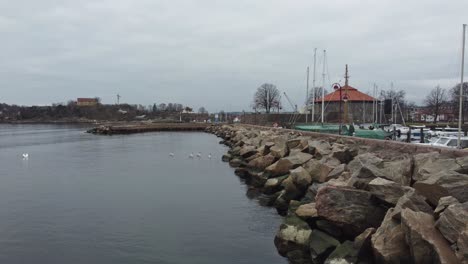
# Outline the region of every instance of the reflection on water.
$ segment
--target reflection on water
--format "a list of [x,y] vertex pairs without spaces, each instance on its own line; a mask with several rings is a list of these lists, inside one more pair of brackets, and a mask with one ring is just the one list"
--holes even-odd
[[[0,125],[0,232],[0,263],[284,263],[273,245],[273,238],[281,220],[273,209],[260,206],[256,199],[250,200],[245,197],[246,187],[242,185],[226,163],[221,162],[221,156],[226,150],[213,135],[202,133],[153,133],[134,135],[105,137],[86,134],[83,127],[47,125]],[[202,152],[202,158],[188,159],[190,152]],[[29,153],[29,159],[22,159],[22,153]],[[208,153],[212,153],[212,160],[207,157]],[[174,157],[169,156],[170,151],[174,153]]]

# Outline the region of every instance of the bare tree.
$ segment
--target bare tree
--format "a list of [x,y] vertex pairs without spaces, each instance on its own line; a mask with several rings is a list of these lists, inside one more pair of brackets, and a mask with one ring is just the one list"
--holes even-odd
[[202,108],[201,106],[198,110],[198,114],[199,113],[203,114],[208,113],[206,109],[204,109],[206,108],[202,106]]
[[265,109],[266,113],[270,113],[270,110],[275,107],[280,107],[280,93],[276,86],[272,84],[266,83],[265,83],[258,87],[256,92],[254,96],[254,102],[253,104],[256,109]]
[[[309,103],[310,103],[315,100],[321,99],[322,97],[322,91],[323,87],[316,87],[314,93],[314,89],[311,90],[309,94]],[[323,94],[327,95],[328,93],[329,92],[325,89],[324,88]]]
[[430,91],[429,96],[428,94],[425,100],[425,102],[426,106],[431,110],[434,117],[434,123],[437,123],[438,116],[440,115],[441,106],[447,102],[447,95],[446,90],[440,87],[441,86],[436,86],[435,88]]
[[[450,89],[449,93],[451,104],[452,109],[454,116],[458,117],[459,114],[460,96],[459,92],[460,88],[460,84],[459,82],[456,86]],[[464,97],[462,107],[463,107],[462,112],[462,122],[464,123],[466,116],[466,115],[468,108],[468,102],[466,101],[466,97],[468,94],[468,82],[464,82],[463,85],[463,92],[462,90]]]

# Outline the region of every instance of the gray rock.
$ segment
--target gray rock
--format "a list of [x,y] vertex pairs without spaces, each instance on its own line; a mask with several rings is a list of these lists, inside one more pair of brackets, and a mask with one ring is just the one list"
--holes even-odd
[[412,160],[410,156],[401,154],[398,158],[391,161],[384,161],[383,168],[384,177],[397,183],[404,186],[409,186],[411,183],[412,164]]
[[456,171],[462,169],[455,159],[441,159],[438,154],[432,153],[426,153],[424,154],[418,154],[414,156],[414,169],[413,180],[418,181],[422,181],[427,179],[433,175],[446,172],[452,171]]
[[464,231],[468,222],[468,202],[463,204],[459,203],[453,204],[449,206],[441,213],[439,218],[436,223],[437,228],[447,240],[451,243],[455,243],[458,239],[459,235]]
[[308,201],[314,202],[315,200],[315,198],[319,189],[319,188],[323,187],[327,185],[327,183],[321,183],[313,182],[311,186],[310,185],[306,193],[305,198]]
[[395,219],[399,221],[401,218],[401,211],[406,208],[408,208],[414,211],[420,212],[424,212],[430,214],[432,214],[433,209],[432,208],[426,201],[426,199],[422,196],[416,193],[417,192],[413,189],[403,195],[398,201],[393,211],[392,216]]
[[318,229],[329,234],[334,237],[337,238],[341,237],[343,234],[343,233],[340,227],[337,226],[329,221],[325,220],[323,220],[319,218],[319,220],[316,220],[315,225],[316,223],[317,229]]
[[294,169],[309,161],[312,157],[313,156],[307,153],[297,153],[296,155],[283,158],[282,158],[273,164],[269,166],[265,169],[265,172],[271,177],[275,177],[283,175],[289,173],[289,170]]
[[369,258],[372,254],[371,253],[372,250],[371,245],[371,241],[372,235],[376,232],[376,228],[368,228],[362,233],[354,239],[353,246],[357,251],[359,259],[365,259]]
[[386,202],[391,204],[396,205],[401,196],[402,196],[407,192],[411,190],[412,188],[400,185],[392,181],[387,180],[379,177],[372,180],[368,185],[370,192],[380,199]]
[[321,158],[330,154],[331,154],[332,147],[331,146],[329,143],[329,142],[322,140],[309,140],[308,143],[309,149],[309,153],[314,155],[317,159],[321,159]]
[[394,208],[388,210],[386,215],[380,226],[372,236],[371,241],[376,263],[410,263],[410,251],[408,246],[405,240],[405,235],[399,221],[392,218]]
[[228,162],[232,159],[232,155],[228,154],[224,154],[222,157],[222,161],[224,162]]
[[325,187],[320,189],[316,197],[316,206],[319,216],[343,228],[343,231],[348,234],[353,236],[357,236],[369,227],[378,227],[385,215],[385,210],[377,205],[371,193],[367,191],[330,186]]
[[297,216],[304,220],[308,221],[309,220],[316,219],[318,216],[317,211],[315,207],[315,203],[309,203],[307,204],[303,204],[298,207],[295,212]]
[[263,170],[267,167],[273,164],[276,160],[276,159],[273,155],[267,154],[268,155],[258,157],[250,161],[249,162],[247,166],[258,170]]
[[273,139],[273,141],[275,145],[270,148],[270,153],[277,158],[282,158],[288,155],[289,151],[289,150],[286,143],[287,141],[288,140],[284,137],[277,137]]
[[309,239],[312,231],[308,224],[295,215],[291,215],[286,217],[281,225],[279,230],[276,235],[274,241],[276,247],[280,255],[286,256],[287,252],[298,250],[309,252]]
[[242,147],[239,153],[242,158],[247,158],[257,153],[256,147],[252,146],[246,146]]
[[240,159],[236,158],[233,158],[235,159],[231,159],[229,162],[229,165],[232,167],[237,168],[235,167],[240,167],[243,163]]
[[348,146],[341,144],[334,143],[332,147],[332,151],[331,155],[342,163],[349,163],[353,158],[352,152]]
[[292,179],[292,181],[296,186],[297,188],[302,190],[305,192],[307,188],[311,185],[312,181],[312,179],[310,175],[303,167],[300,166],[290,171],[290,175]]
[[257,188],[259,188],[263,187],[268,179],[264,174],[263,172],[255,173],[249,172],[249,184]]
[[458,259],[450,247],[450,246],[439,231],[434,226],[434,220],[431,215],[421,212],[415,212],[407,208],[402,210],[401,217],[402,221],[401,225],[404,231],[407,244],[409,245],[412,259],[414,263],[458,263]]
[[265,183],[263,187],[263,192],[267,194],[271,194],[277,192],[281,190],[281,186],[282,182],[290,175],[284,175],[286,176],[272,178],[268,179]]
[[336,179],[341,176],[343,172],[344,172],[346,168],[346,164],[341,164],[331,170],[329,173],[326,177],[325,181],[328,181],[332,179]]
[[313,230],[310,236],[310,252],[311,258],[314,262],[318,262],[319,263],[323,261],[330,252],[340,244],[340,242],[332,237],[318,230]]
[[349,241],[345,241],[337,247],[336,248],[330,255],[326,260],[324,263],[326,264],[345,263],[356,263],[358,256],[358,250],[354,247],[353,242]]
[[428,176],[426,180],[416,182],[413,186],[421,195],[425,196],[432,205],[437,206],[438,202],[441,197],[448,196],[453,196],[459,201],[463,203],[468,201],[468,191],[466,191],[468,188],[468,175],[462,174],[452,171],[446,171],[448,172],[443,172],[433,175]]
[[465,228],[465,229],[459,236],[456,247],[456,254],[458,258],[462,264],[467,264],[468,262],[468,224]]
[[451,196],[445,196],[440,198],[437,206],[435,210],[433,211],[437,219],[441,213],[449,206],[453,204],[459,203],[459,201],[455,198]]

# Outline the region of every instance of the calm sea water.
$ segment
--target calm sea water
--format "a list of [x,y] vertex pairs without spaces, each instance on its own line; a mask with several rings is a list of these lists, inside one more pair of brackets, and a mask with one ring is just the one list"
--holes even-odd
[[[277,253],[273,243],[273,238],[281,220],[273,209],[259,206],[258,201],[247,198],[246,189],[226,163],[221,162],[221,156],[227,149],[218,143],[219,139],[212,135],[203,133],[153,133],[119,136],[97,136],[84,133],[84,128],[69,126],[39,125],[0,125],[0,263],[230,263],[286,263]],[[203,158],[188,159],[190,152],[202,152]],[[29,159],[24,160],[21,153],[29,153]],[[174,158],[168,157],[170,152],[176,153]],[[213,157],[210,161],[207,156],[210,151]]]

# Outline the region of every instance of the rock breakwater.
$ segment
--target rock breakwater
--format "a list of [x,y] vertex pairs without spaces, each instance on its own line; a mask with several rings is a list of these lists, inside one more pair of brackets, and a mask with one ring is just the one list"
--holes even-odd
[[253,188],[263,193],[267,204],[275,207],[284,220],[277,233],[274,242],[279,253],[293,263],[468,263],[468,157],[465,152],[395,144],[391,142],[358,139],[350,137],[329,136],[290,130],[273,129],[240,125],[208,126],[207,131],[222,138],[221,143],[231,148],[221,159],[235,168],[235,173]]

